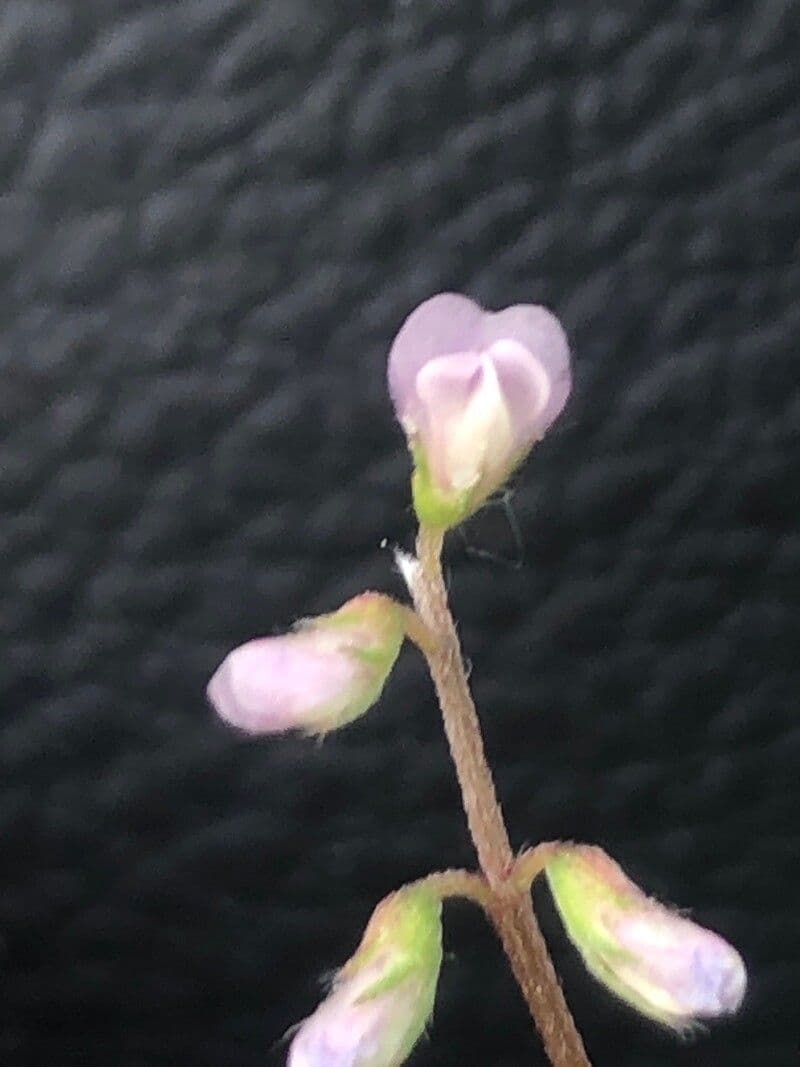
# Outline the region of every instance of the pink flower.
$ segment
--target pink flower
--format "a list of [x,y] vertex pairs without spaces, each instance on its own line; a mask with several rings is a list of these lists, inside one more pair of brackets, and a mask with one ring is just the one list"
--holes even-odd
[[295,729],[319,735],[344,725],[361,715],[377,700],[399,652],[404,635],[403,620],[397,604],[381,594],[366,593],[347,602],[339,611],[302,622],[292,634],[254,639],[230,652],[208,683],[207,697],[223,720],[250,733],[272,733]]
[[397,1067],[404,1061],[423,1032],[432,1011],[442,956],[441,935],[441,901],[428,890],[410,885],[385,898],[375,910],[356,953],[337,974],[330,995],[300,1026],[291,1046],[287,1067]]
[[445,293],[426,300],[406,319],[390,350],[388,370],[389,389],[397,415],[406,433],[415,460],[414,499],[419,518],[435,525],[452,525],[475,511],[506,479],[560,413],[572,388],[568,340],[557,319],[543,307],[519,304],[493,314],[462,295]]
[[568,844],[558,849],[544,868],[553,896],[567,931],[592,974],[637,1011],[678,1030],[689,1027],[696,1019],[711,1018],[735,1012],[743,1000],[747,978],[744,963],[736,950],[721,937],[647,897],[599,847]]

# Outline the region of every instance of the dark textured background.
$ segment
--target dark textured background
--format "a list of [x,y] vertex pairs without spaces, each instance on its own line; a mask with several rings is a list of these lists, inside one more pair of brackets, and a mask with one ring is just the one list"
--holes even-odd
[[[384,354],[403,316],[435,290],[462,289],[490,306],[545,301],[561,314],[575,346],[576,387],[567,413],[521,474],[513,501],[525,558],[521,570],[500,509],[450,543],[450,581],[514,842],[566,836],[603,843],[650,891],[683,906],[736,942],[749,963],[752,989],[741,1017],[686,1045],[635,1019],[587,980],[543,899],[544,925],[596,1065],[796,1064],[799,937],[793,900],[798,840],[797,603],[800,96],[798,6],[788,2],[533,3],[529,0],[335,0],[3,0],[0,10],[1,635],[0,656],[0,1063],[250,1066],[283,1062],[276,1038],[316,1004],[319,976],[348,957],[375,900],[401,882],[471,857],[431,692],[420,663],[406,652],[378,710],[320,747],[294,739],[244,743],[214,722],[202,699],[205,681],[228,647],[372,587],[401,591],[381,539],[411,544],[406,455],[384,391]],[[432,1038],[414,1056],[418,1065],[541,1065],[543,1058],[492,935],[466,904],[447,910],[447,950]]]

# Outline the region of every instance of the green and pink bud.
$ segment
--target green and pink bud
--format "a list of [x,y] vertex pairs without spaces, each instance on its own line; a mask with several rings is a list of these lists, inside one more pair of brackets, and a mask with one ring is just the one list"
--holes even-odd
[[443,293],[426,300],[405,321],[392,346],[388,366],[389,389],[398,418],[407,435],[416,466],[412,483],[415,507],[419,519],[436,526],[451,527],[477,510],[503,483],[560,414],[571,389],[570,357],[567,337],[555,316],[541,306],[518,305],[490,313],[460,294]]
[[599,847],[578,845],[560,847],[546,864],[545,871],[557,908],[570,938],[580,952],[589,971],[608,988],[640,1013],[677,1030],[687,1029],[697,1020],[718,1017],[735,1012],[743,1001],[746,985],[746,969],[738,952],[720,936],[700,926],[646,896]]
[[397,1067],[405,1060],[420,1037],[432,1013],[442,956],[441,923],[441,899],[423,886],[407,886],[385,898],[374,911],[356,953],[336,975],[328,998],[300,1025],[291,1046],[287,1067]]
[[376,702],[399,653],[404,635],[403,608],[390,598],[377,593],[365,593],[348,601],[337,611],[300,622],[290,634],[254,639],[231,651],[210,680],[206,693],[216,711],[224,721],[254,735],[296,730],[319,736],[357,719]]

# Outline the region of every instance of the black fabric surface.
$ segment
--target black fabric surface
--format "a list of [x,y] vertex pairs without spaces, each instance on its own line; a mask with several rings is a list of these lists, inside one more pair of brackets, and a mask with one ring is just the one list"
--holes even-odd
[[[0,509],[0,857],[0,1063],[249,1066],[284,1062],[279,1036],[318,1002],[320,977],[348,957],[376,900],[433,868],[473,862],[434,701],[421,662],[405,651],[379,708],[321,746],[294,738],[244,742],[216,723],[202,696],[206,680],[229,647],[373,587],[403,594],[383,539],[409,547],[413,536],[405,446],[384,391],[385,353],[404,315],[434,291],[460,289],[489,306],[543,301],[561,315],[575,348],[575,389],[566,413],[515,481],[516,545],[503,509],[491,509],[448,545],[452,594],[514,844],[561,837],[600,842],[649,890],[733,940],[748,962],[752,985],[742,1015],[687,1044],[634,1017],[585,977],[544,893],[535,895],[566,990],[596,1065],[796,1064],[800,983],[797,877],[798,420],[800,97],[798,5],[783,1],[658,3],[265,0],[4,0],[0,9]],[[431,1035],[413,1056],[417,1065],[542,1065],[545,1060],[493,935],[475,910],[455,903],[446,910],[446,956]]]

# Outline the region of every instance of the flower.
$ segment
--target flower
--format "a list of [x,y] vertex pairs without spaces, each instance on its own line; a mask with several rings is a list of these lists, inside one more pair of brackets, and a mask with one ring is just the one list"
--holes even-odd
[[571,386],[569,347],[565,333],[555,316],[541,306],[517,305],[489,313],[465,296],[446,292],[426,300],[406,319],[391,348],[388,366],[389,389],[398,418],[408,438],[416,468],[412,485],[416,511],[420,520],[438,526],[452,526],[477,510],[492,492],[499,488],[550,426],[565,405]]
[[421,1035],[432,1012],[442,956],[441,931],[441,900],[422,886],[407,886],[388,896],[375,909],[357,951],[335,977],[330,995],[300,1026],[292,1042],[287,1067],[398,1067],[406,1058]]
[[252,640],[230,652],[208,683],[207,696],[222,720],[253,734],[272,733],[295,729],[311,734],[322,734],[347,724],[365,712],[378,698],[397,657],[404,635],[402,608],[390,598],[377,593],[365,593],[350,600],[335,612],[300,622],[293,633]]
[[742,1001],[747,983],[745,966],[738,952],[724,939],[647,897],[599,847],[578,845],[561,847],[544,868],[552,894],[569,936],[582,955],[587,968],[600,981],[639,1012],[677,1030],[689,1027],[696,1019],[717,1017],[737,1011]]

